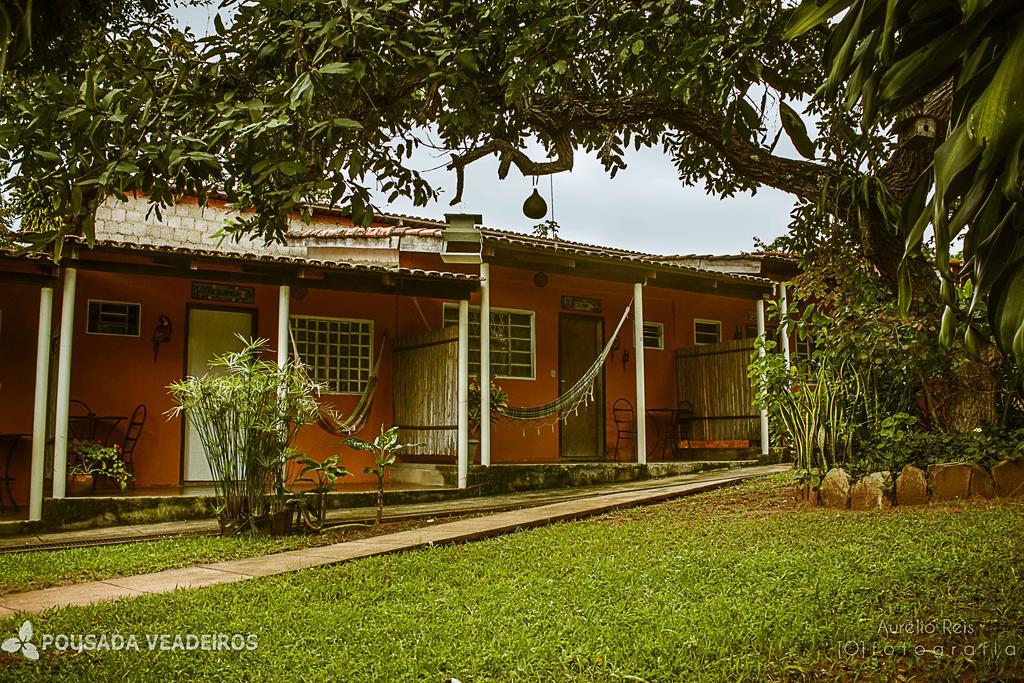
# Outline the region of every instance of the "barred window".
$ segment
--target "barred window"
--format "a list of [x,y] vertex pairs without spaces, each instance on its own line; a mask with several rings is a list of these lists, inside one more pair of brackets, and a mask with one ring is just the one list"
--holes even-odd
[[[496,308],[492,307],[490,313],[490,359],[492,376],[498,378],[508,378],[531,379],[535,378],[534,363],[534,312]],[[480,307],[469,307],[469,356],[470,374],[480,375]],[[444,327],[458,326],[458,305],[444,304]]]
[[721,321],[716,321],[695,319],[694,324],[694,339],[696,344],[712,344],[721,342]]
[[364,391],[371,372],[372,356],[373,322],[368,320],[360,320],[302,316],[290,316],[290,324],[298,354],[311,379],[322,385],[329,394],[357,394]]
[[87,333],[91,334],[140,337],[140,325],[141,305],[136,303],[95,300],[88,300],[87,317]]
[[664,349],[664,327],[662,323],[648,322],[643,322],[643,344],[644,348],[658,350]]

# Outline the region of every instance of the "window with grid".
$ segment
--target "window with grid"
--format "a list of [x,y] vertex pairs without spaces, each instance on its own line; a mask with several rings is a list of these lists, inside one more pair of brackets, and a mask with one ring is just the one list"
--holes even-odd
[[[491,373],[494,378],[511,378],[534,379],[534,316],[533,312],[495,308],[491,307],[490,350]],[[470,374],[480,375],[480,307],[469,307],[469,356]],[[444,326],[458,326],[458,305],[444,304]]]
[[290,324],[298,354],[311,379],[325,387],[326,393],[339,394],[358,394],[365,390],[371,371],[372,357],[373,321],[300,316],[290,316]]
[[712,344],[721,342],[721,321],[699,320],[694,320],[694,339],[696,344]]
[[661,323],[645,322],[643,325],[643,342],[644,348],[659,350],[664,349],[664,327]]
[[87,333],[91,334],[140,337],[140,326],[141,304],[135,303],[95,300],[89,300],[87,312]]

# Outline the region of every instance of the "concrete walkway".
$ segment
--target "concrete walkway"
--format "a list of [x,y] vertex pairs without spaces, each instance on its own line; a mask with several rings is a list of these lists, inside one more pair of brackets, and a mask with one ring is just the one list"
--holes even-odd
[[631,483],[649,485],[615,492],[576,498],[370,538],[243,559],[195,566],[127,577],[4,595],[0,595],[0,618],[18,613],[30,614],[70,606],[79,606],[137,596],[164,593],[179,589],[197,588],[280,574],[307,568],[336,564],[360,558],[411,550],[427,546],[471,541],[560,521],[582,518],[621,508],[654,503],[715,488],[752,477],[786,471],[789,465],[746,468],[729,472],[714,472],[689,477],[690,481],[668,485],[658,480]]
[[[723,468],[699,473],[582,487],[547,489],[410,504],[386,505],[384,513],[384,521],[397,521],[416,518],[433,517],[439,518],[502,511],[631,490],[646,490],[683,483],[718,478],[738,468],[735,462],[722,462]],[[126,542],[159,536],[206,534],[220,532],[216,519],[174,521],[27,534],[12,536],[0,536],[0,550],[70,542],[109,542],[118,540]],[[327,524],[339,524],[374,521],[376,507],[347,507],[328,510]],[[742,467],[743,472],[758,472],[760,467]]]

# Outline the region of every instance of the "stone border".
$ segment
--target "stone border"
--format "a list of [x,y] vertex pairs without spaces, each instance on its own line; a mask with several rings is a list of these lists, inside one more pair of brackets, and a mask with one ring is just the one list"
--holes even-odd
[[814,504],[833,509],[871,510],[888,508],[894,506],[913,506],[926,505],[931,501],[949,501],[971,499],[1016,498],[1024,497],[1024,459],[1002,461],[990,470],[977,463],[946,463],[929,465],[927,472],[908,464],[894,480],[889,471],[874,472],[853,483],[848,473],[842,468],[835,468],[826,473],[818,490],[806,491],[804,497]]

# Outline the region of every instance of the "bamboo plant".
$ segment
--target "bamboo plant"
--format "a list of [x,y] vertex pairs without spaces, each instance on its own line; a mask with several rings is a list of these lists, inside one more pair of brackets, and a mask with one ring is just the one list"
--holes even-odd
[[285,486],[285,472],[291,445],[299,428],[312,422],[317,416],[319,387],[299,372],[292,361],[280,367],[276,362],[264,359],[261,354],[268,341],[263,339],[243,340],[244,346],[238,351],[219,356],[210,362],[210,372],[198,377],[189,377],[168,387],[176,405],[168,414],[172,416],[183,415],[196,430],[207,456],[213,477],[221,523],[225,529],[238,532],[254,528],[255,517],[277,512],[285,498],[273,494]]

